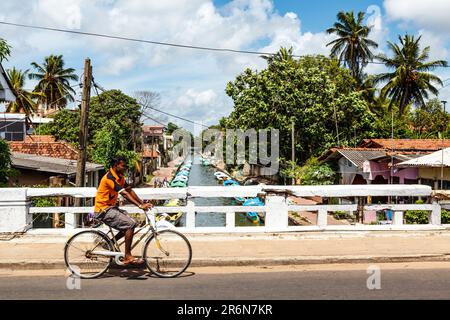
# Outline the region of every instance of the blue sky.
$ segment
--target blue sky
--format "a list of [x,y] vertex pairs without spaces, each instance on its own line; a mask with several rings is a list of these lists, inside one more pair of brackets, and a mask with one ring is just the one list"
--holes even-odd
[[[0,7],[0,21],[14,22],[109,34],[150,40],[216,47],[274,52],[281,46],[292,46],[296,54],[328,54],[326,43],[334,38],[324,31],[333,24],[338,10],[367,11],[368,23],[375,25],[372,38],[380,44],[379,52],[387,53],[385,44],[387,40],[396,41],[397,34],[423,34],[423,45],[430,45],[433,59],[450,59],[448,50],[450,23],[446,13],[450,11],[450,0],[424,0],[317,0],[313,1],[293,0],[167,0],[27,0],[19,2],[14,0],[2,0]],[[159,108],[186,118],[209,125],[226,115],[232,110],[232,102],[224,93],[226,83],[234,79],[237,74],[246,68],[261,69],[265,67],[265,62],[257,56],[207,52],[173,48],[26,29],[0,25],[0,37],[5,38],[13,47],[13,55],[4,65],[9,68],[29,69],[32,61],[41,62],[48,54],[63,54],[67,66],[74,67],[81,76],[84,57],[91,57],[95,80],[106,88],[120,89],[130,95],[139,90],[149,90],[159,92],[162,98]],[[165,123],[172,121],[191,129],[187,123],[154,112],[152,116]],[[450,86],[442,90],[440,98],[450,100]],[[384,71],[382,66],[370,65],[367,71],[373,73]],[[444,79],[450,78],[450,73],[447,69],[436,71]],[[35,83],[28,81],[27,87],[32,88]]]

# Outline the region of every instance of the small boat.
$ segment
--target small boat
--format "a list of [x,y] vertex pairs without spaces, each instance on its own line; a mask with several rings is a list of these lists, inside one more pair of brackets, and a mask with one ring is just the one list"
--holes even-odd
[[239,203],[243,204],[246,200],[244,197],[234,197],[235,200]]
[[[251,198],[244,201],[243,206],[264,206],[264,204],[259,197],[254,197],[256,198]],[[258,213],[254,212],[247,212],[246,215],[247,218],[255,224],[259,224],[260,220]]]
[[187,182],[182,181],[178,180],[174,180],[170,183],[170,187],[187,187]]
[[214,173],[215,176],[219,181],[223,181],[231,179],[231,177],[230,177],[226,174],[222,172],[218,172]]
[[172,180],[175,181],[181,181],[186,182],[190,179],[188,177],[180,175],[181,176],[177,176]]
[[[157,216],[156,220],[157,222],[164,219],[169,222],[176,226],[179,222],[182,216],[183,216],[183,212],[178,212],[176,213],[170,213],[162,215]],[[180,205],[180,199],[169,199],[164,205],[164,206],[169,207],[175,207]]]
[[232,179],[227,179],[229,180],[225,180],[223,184],[225,186],[239,186],[239,183],[236,181]]

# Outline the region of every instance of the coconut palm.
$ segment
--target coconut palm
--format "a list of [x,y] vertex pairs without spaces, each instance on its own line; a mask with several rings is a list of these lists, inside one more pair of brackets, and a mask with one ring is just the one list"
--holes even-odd
[[362,24],[365,16],[365,12],[359,12],[356,18],[354,15],[354,11],[349,12],[339,12],[337,15],[337,21],[332,28],[327,29],[327,34],[335,34],[339,37],[326,45],[328,46],[332,45],[330,56],[338,59],[346,65],[351,71],[354,78],[361,84],[363,77],[362,71],[368,62],[372,61],[374,56],[370,48],[377,48],[378,44],[368,38],[373,26],[366,26]]
[[421,50],[420,45],[421,35],[416,40],[414,36],[406,35],[403,37],[399,36],[400,45],[388,42],[388,47],[393,53],[393,57],[390,58],[384,55],[379,55],[377,58],[385,64],[387,68],[394,70],[389,73],[383,73],[374,77],[374,84],[386,83],[381,92],[382,96],[390,98],[390,108],[394,102],[398,106],[400,114],[403,114],[407,106],[412,103],[416,105],[425,106],[425,99],[428,99],[430,93],[437,96],[439,92],[435,85],[443,85],[441,79],[430,72],[438,67],[444,67],[448,65],[447,61],[442,60],[428,61],[430,48],[429,46]]
[[47,108],[54,109],[61,109],[65,107],[68,102],[74,102],[76,93],[69,83],[72,81],[78,81],[78,76],[74,73],[76,69],[70,68],[64,69],[65,64],[62,55],[51,55],[46,57],[43,66],[35,62],[30,64],[36,69],[36,72],[29,74],[30,79],[35,79],[39,81],[34,90],[35,92],[39,92],[43,94],[39,99],[38,102]]
[[15,68],[7,70],[7,74],[11,82],[12,88],[15,92],[17,97],[15,101],[7,104],[6,108],[6,112],[17,113],[25,113],[28,117],[36,111],[37,106],[36,101],[43,94],[28,91],[24,89],[25,79],[28,73],[28,70],[22,72],[22,71]]
[[7,60],[7,57],[9,57],[11,53],[11,48],[4,39],[0,38],[0,62],[4,61],[2,60]]

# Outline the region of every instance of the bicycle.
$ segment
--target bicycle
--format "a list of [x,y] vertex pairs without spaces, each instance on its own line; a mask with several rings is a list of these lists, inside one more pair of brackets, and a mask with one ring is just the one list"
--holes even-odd
[[[156,219],[157,214],[154,207],[150,212],[144,211],[146,216],[146,223],[135,230],[134,235],[138,234],[142,230],[148,228],[138,240],[133,242],[132,250],[145,238],[142,254],[146,267],[154,274],[159,277],[166,278],[173,278],[179,276],[189,267],[192,257],[192,250],[191,245],[187,238],[179,232],[171,229],[157,230]],[[102,222],[97,220],[97,222],[91,229],[82,231],[70,237],[65,246],[64,251],[64,257],[66,266],[72,274],[84,279],[91,279],[99,277],[107,271],[114,261],[118,266],[124,266],[123,262],[124,254],[119,247],[124,243],[124,239],[119,243],[114,237],[113,229],[109,226],[109,232],[105,233],[100,230],[92,230],[101,226]]]

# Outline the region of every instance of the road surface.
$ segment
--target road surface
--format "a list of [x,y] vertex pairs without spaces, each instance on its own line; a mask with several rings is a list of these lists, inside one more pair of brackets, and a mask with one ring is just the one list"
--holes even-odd
[[[0,299],[155,299],[205,299],[224,299],[229,300],[252,299],[260,300],[283,299],[432,299],[450,299],[450,262],[423,262],[421,263],[405,263],[369,265],[364,264],[263,267],[227,267],[193,268],[185,276],[174,279],[161,279],[150,276],[142,270],[123,272],[117,271],[100,279],[90,280],[82,280],[78,283],[67,279],[63,271],[0,271]],[[374,282],[369,281],[373,290],[367,288],[368,277],[375,275],[369,269],[374,270],[380,269],[380,278]],[[68,290],[67,283],[73,290]]]

